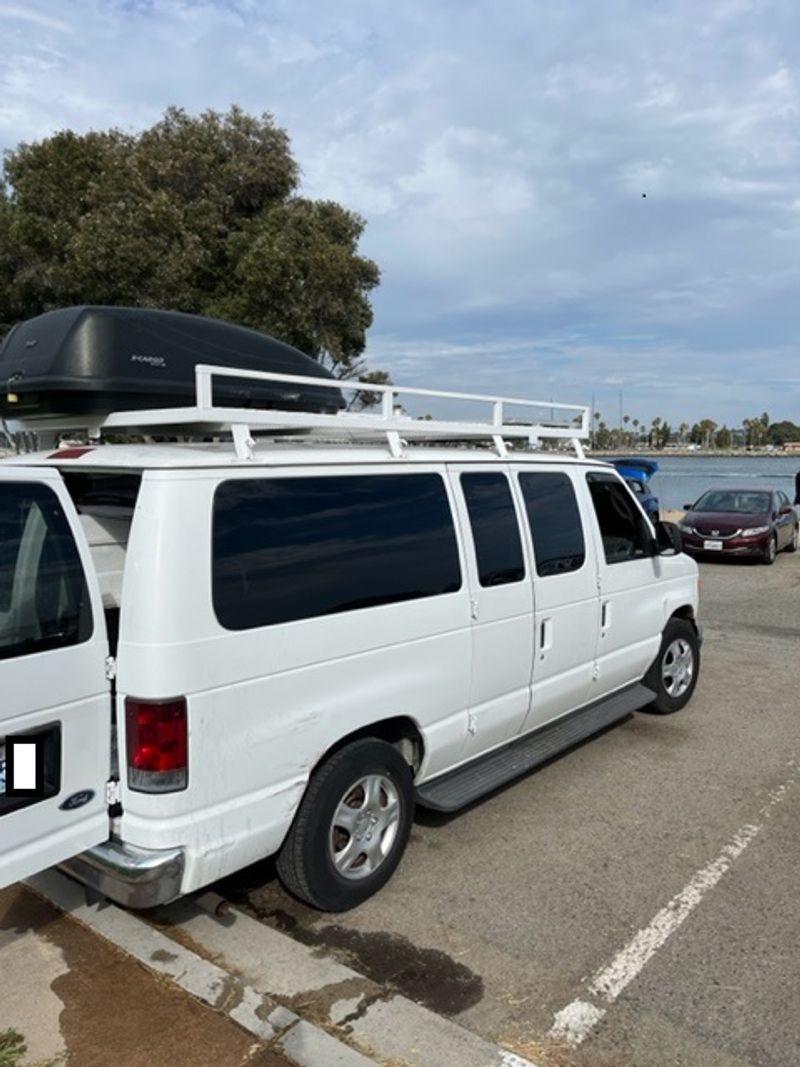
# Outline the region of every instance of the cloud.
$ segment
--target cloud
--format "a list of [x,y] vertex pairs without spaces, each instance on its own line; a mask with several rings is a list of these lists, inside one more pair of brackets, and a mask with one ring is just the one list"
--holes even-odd
[[29,24],[61,34],[70,33],[70,26],[61,19],[35,8],[14,4],[0,3],[0,23]]
[[269,111],[290,131],[308,195],[337,198],[368,218],[363,250],[379,262],[383,275],[369,347],[371,360],[420,385],[428,381],[501,392],[534,388],[539,376],[566,401],[595,393],[613,406],[621,387],[645,414],[678,418],[678,409],[703,403],[718,421],[735,421],[770,402],[777,416],[799,417],[793,391],[771,384],[771,372],[796,377],[792,343],[800,332],[797,255],[800,232],[800,12],[794,0],[672,0],[668,3],[505,0],[501,18],[490,0],[391,3],[365,0],[334,6],[317,0],[72,0],[40,0],[31,8],[0,1],[0,24],[8,41],[0,81],[0,144],[6,148],[63,127],[146,127],[172,102],[195,111],[237,103],[254,112]]

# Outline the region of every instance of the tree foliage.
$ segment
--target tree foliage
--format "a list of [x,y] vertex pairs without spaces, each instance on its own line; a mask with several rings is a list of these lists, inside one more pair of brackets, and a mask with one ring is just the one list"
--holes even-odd
[[196,118],[172,107],[155,126],[135,136],[117,129],[80,135],[67,130],[37,143],[21,145],[6,155],[0,190],[0,334],[18,321],[56,307],[84,303],[162,307],[221,317],[270,333],[318,358],[346,377],[357,372],[372,314],[368,293],[380,282],[377,264],[357,253],[365,220],[333,201],[314,201],[297,195],[298,173],[286,133],[267,114],[256,118],[235,107],[225,114],[208,111]]
[[777,446],[781,446],[788,442],[800,442],[800,426],[789,420],[784,420],[779,422],[771,424],[768,431],[769,439],[771,443]]

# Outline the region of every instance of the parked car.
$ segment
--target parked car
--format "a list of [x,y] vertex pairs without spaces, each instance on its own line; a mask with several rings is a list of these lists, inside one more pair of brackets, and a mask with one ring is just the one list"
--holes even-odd
[[[482,396],[488,416],[482,424],[418,420],[394,412],[395,387],[369,387],[385,399],[380,413],[216,407],[213,386],[227,375],[275,389],[286,377],[228,368],[198,367],[195,404],[178,409],[102,413],[99,395],[90,410],[95,433],[149,425],[174,436],[190,424],[200,439],[187,443],[109,444],[97,438],[0,463],[0,750],[6,748],[6,792],[0,796],[0,886],[57,863],[100,892],[134,908],[164,903],[275,853],[280,876],[291,892],[320,909],[344,910],[367,898],[389,880],[407,845],[415,804],[453,812],[644,706],[665,714],[686,706],[701,668],[697,565],[672,544],[667,527],[651,528],[613,467],[575,452],[507,450],[503,438],[576,437],[572,409],[563,429],[503,422],[503,400]],[[36,749],[36,788],[17,789],[19,741]],[[135,395],[158,394],[160,367],[126,360],[126,373],[141,368]],[[33,398],[31,377],[24,379],[30,406],[67,403],[58,377],[59,398]],[[466,446],[429,447],[436,433],[447,442],[460,435]],[[579,408],[582,435],[588,435],[588,409]],[[324,390],[322,378],[293,383]]]
[[659,469],[658,463],[653,460],[632,457],[616,459],[611,461],[634,493],[648,516],[654,523],[659,517],[659,500],[652,490],[650,480]]
[[779,551],[795,552],[798,546],[798,517],[786,494],[780,490],[757,487],[741,487],[708,490],[695,503],[686,505],[687,511],[679,525],[684,550],[691,555],[704,556],[755,558],[772,565]]

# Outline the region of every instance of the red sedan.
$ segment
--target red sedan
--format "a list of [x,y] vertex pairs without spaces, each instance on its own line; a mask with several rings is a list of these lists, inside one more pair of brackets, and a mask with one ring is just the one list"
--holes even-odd
[[780,550],[794,552],[798,546],[798,514],[783,491],[744,487],[708,490],[694,505],[687,505],[687,512],[679,524],[684,550],[691,555],[724,557],[741,556],[761,559],[765,564],[772,564]]

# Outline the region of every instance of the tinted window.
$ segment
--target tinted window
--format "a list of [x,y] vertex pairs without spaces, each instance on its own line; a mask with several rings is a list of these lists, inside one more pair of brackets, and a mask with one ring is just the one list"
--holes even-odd
[[579,511],[573,487],[568,477],[562,473],[521,473],[519,479],[525,502],[535,553],[537,572],[540,576],[548,576],[580,569],[585,560],[585,546]]
[[460,588],[461,578],[455,531],[442,477],[433,474],[344,476],[229,481],[221,485],[215,494],[213,528],[213,600],[218,619],[225,628],[239,630],[453,592]]
[[90,638],[92,629],[91,610],[84,574],[70,528],[56,496],[50,489],[39,484],[5,483],[0,489],[0,660],[78,643]]
[[764,491],[744,490],[710,490],[701,497],[694,506],[693,510],[704,512],[730,512],[746,514],[765,514],[771,509],[771,497],[769,493]]
[[650,531],[639,509],[623,486],[611,475],[589,473],[587,479],[600,530],[607,564],[617,563],[650,555]]
[[524,576],[524,565],[518,525],[508,481],[504,475],[490,472],[477,472],[461,475],[461,483],[467,506],[475,545],[480,585],[487,587],[520,581]]

